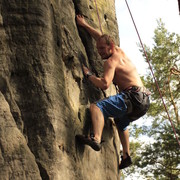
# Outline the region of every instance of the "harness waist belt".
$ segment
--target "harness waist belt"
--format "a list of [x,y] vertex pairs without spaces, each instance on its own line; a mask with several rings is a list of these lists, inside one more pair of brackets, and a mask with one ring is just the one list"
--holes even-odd
[[123,92],[129,91],[130,93],[130,91],[135,92],[142,92],[146,94],[146,95],[150,95],[152,93],[150,91],[143,86],[142,87],[136,86],[131,86],[123,90]]

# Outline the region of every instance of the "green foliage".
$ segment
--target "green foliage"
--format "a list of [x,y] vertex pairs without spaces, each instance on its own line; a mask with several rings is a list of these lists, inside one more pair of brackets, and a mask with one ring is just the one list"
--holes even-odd
[[[154,34],[155,32],[154,39],[153,37],[155,43],[153,49],[147,48],[147,53],[149,56],[150,63],[152,67],[153,71],[154,74],[159,86],[162,96],[163,94],[164,101],[166,105],[168,108],[169,114],[171,114],[171,118],[174,119],[176,125],[180,125],[180,121],[179,116],[177,111],[180,107],[179,99],[180,97],[180,75],[178,74],[172,74],[171,72],[171,68],[175,68],[178,69],[180,65],[180,36],[177,34],[173,33],[169,33],[165,28],[165,27],[164,23],[160,20],[158,22],[158,27],[155,29]],[[152,75],[149,73],[145,79],[144,78],[145,86],[151,89],[153,93],[152,98],[151,96],[152,100],[151,107],[148,113],[149,116],[155,117],[155,115],[158,115],[158,120],[161,115],[160,119],[168,119],[164,109],[160,95],[158,89],[156,85],[152,79]]]
[[[135,164],[140,168],[141,168],[141,173],[146,176],[150,171],[153,174],[156,179],[168,179],[166,178],[173,179],[178,179],[178,175],[180,174],[180,169],[178,166],[180,163],[180,155],[179,146],[177,143],[176,139],[173,134],[171,126],[167,125],[163,125],[165,126],[159,127],[159,131],[158,136],[154,137],[154,142],[151,144],[146,144],[145,146],[136,158]],[[178,128],[178,133],[180,133],[180,128]]]
[[[150,70],[143,79],[144,85],[152,91],[151,100],[151,105],[147,115],[149,119],[152,119],[152,125],[149,127],[141,127],[141,129],[135,127],[133,134],[136,138],[138,134],[145,134],[151,138],[150,143],[145,142],[141,143],[139,140],[137,143],[131,145],[133,152],[135,167],[131,168],[128,172],[138,171],[147,178],[151,177],[151,179],[170,179],[175,180],[179,178],[178,176],[180,173],[180,148],[173,131],[172,127],[169,122],[168,117],[163,105],[162,100],[159,94],[158,89],[153,79]],[[179,100],[180,98],[180,74],[172,74],[171,68],[179,69],[180,65],[180,35],[173,33],[169,33],[164,24],[161,20],[157,21],[158,25],[154,32],[154,45],[152,49],[151,49],[145,45],[145,48],[154,74],[157,81],[166,106],[176,131],[178,138],[180,138],[180,118],[179,114],[180,104]],[[144,58],[145,56],[141,47],[140,50],[143,54]]]

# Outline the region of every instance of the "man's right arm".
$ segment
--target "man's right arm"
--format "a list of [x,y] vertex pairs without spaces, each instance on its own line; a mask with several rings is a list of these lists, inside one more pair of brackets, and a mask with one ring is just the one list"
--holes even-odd
[[85,29],[86,29],[86,30],[96,41],[100,38],[102,34],[98,31],[89,25],[85,20],[83,16],[79,15],[76,16],[77,24]]

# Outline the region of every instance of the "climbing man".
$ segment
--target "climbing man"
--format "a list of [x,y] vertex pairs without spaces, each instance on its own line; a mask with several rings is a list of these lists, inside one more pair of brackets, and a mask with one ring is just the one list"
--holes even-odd
[[119,169],[125,168],[132,164],[129,147],[129,133],[127,127],[129,123],[139,118],[144,115],[147,111],[150,105],[149,98],[149,91],[144,87],[139,75],[138,74],[136,68],[120,47],[116,46],[113,40],[110,36],[105,34],[103,35],[95,29],[88,24],[85,20],[83,16],[77,15],[76,19],[78,26],[83,27],[96,41],[96,46],[99,54],[104,61],[105,59],[103,70],[104,68],[104,72],[102,77],[97,77],[91,73],[89,69],[84,66],[83,69],[85,75],[89,81],[97,87],[105,91],[109,87],[112,82],[118,87],[119,92],[115,95],[98,101],[90,105],[90,110],[92,123],[92,127],[93,133],[89,136],[80,135],[76,135],[77,139],[82,143],[91,146],[95,151],[99,151],[101,148],[101,138],[104,126],[104,121],[109,117],[113,117],[115,121],[118,131],[123,150],[123,154]]

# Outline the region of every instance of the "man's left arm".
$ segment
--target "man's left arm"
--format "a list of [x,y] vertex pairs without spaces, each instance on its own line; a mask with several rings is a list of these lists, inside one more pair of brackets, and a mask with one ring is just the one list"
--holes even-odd
[[83,66],[84,74],[88,77],[88,81],[89,80],[97,87],[103,90],[109,89],[108,88],[113,80],[115,71],[115,66],[114,66],[108,61],[107,60],[104,64],[104,73],[103,77],[98,77],[94,75],[87,75],[91,73],[90,72],[88,68],[84,67]]

